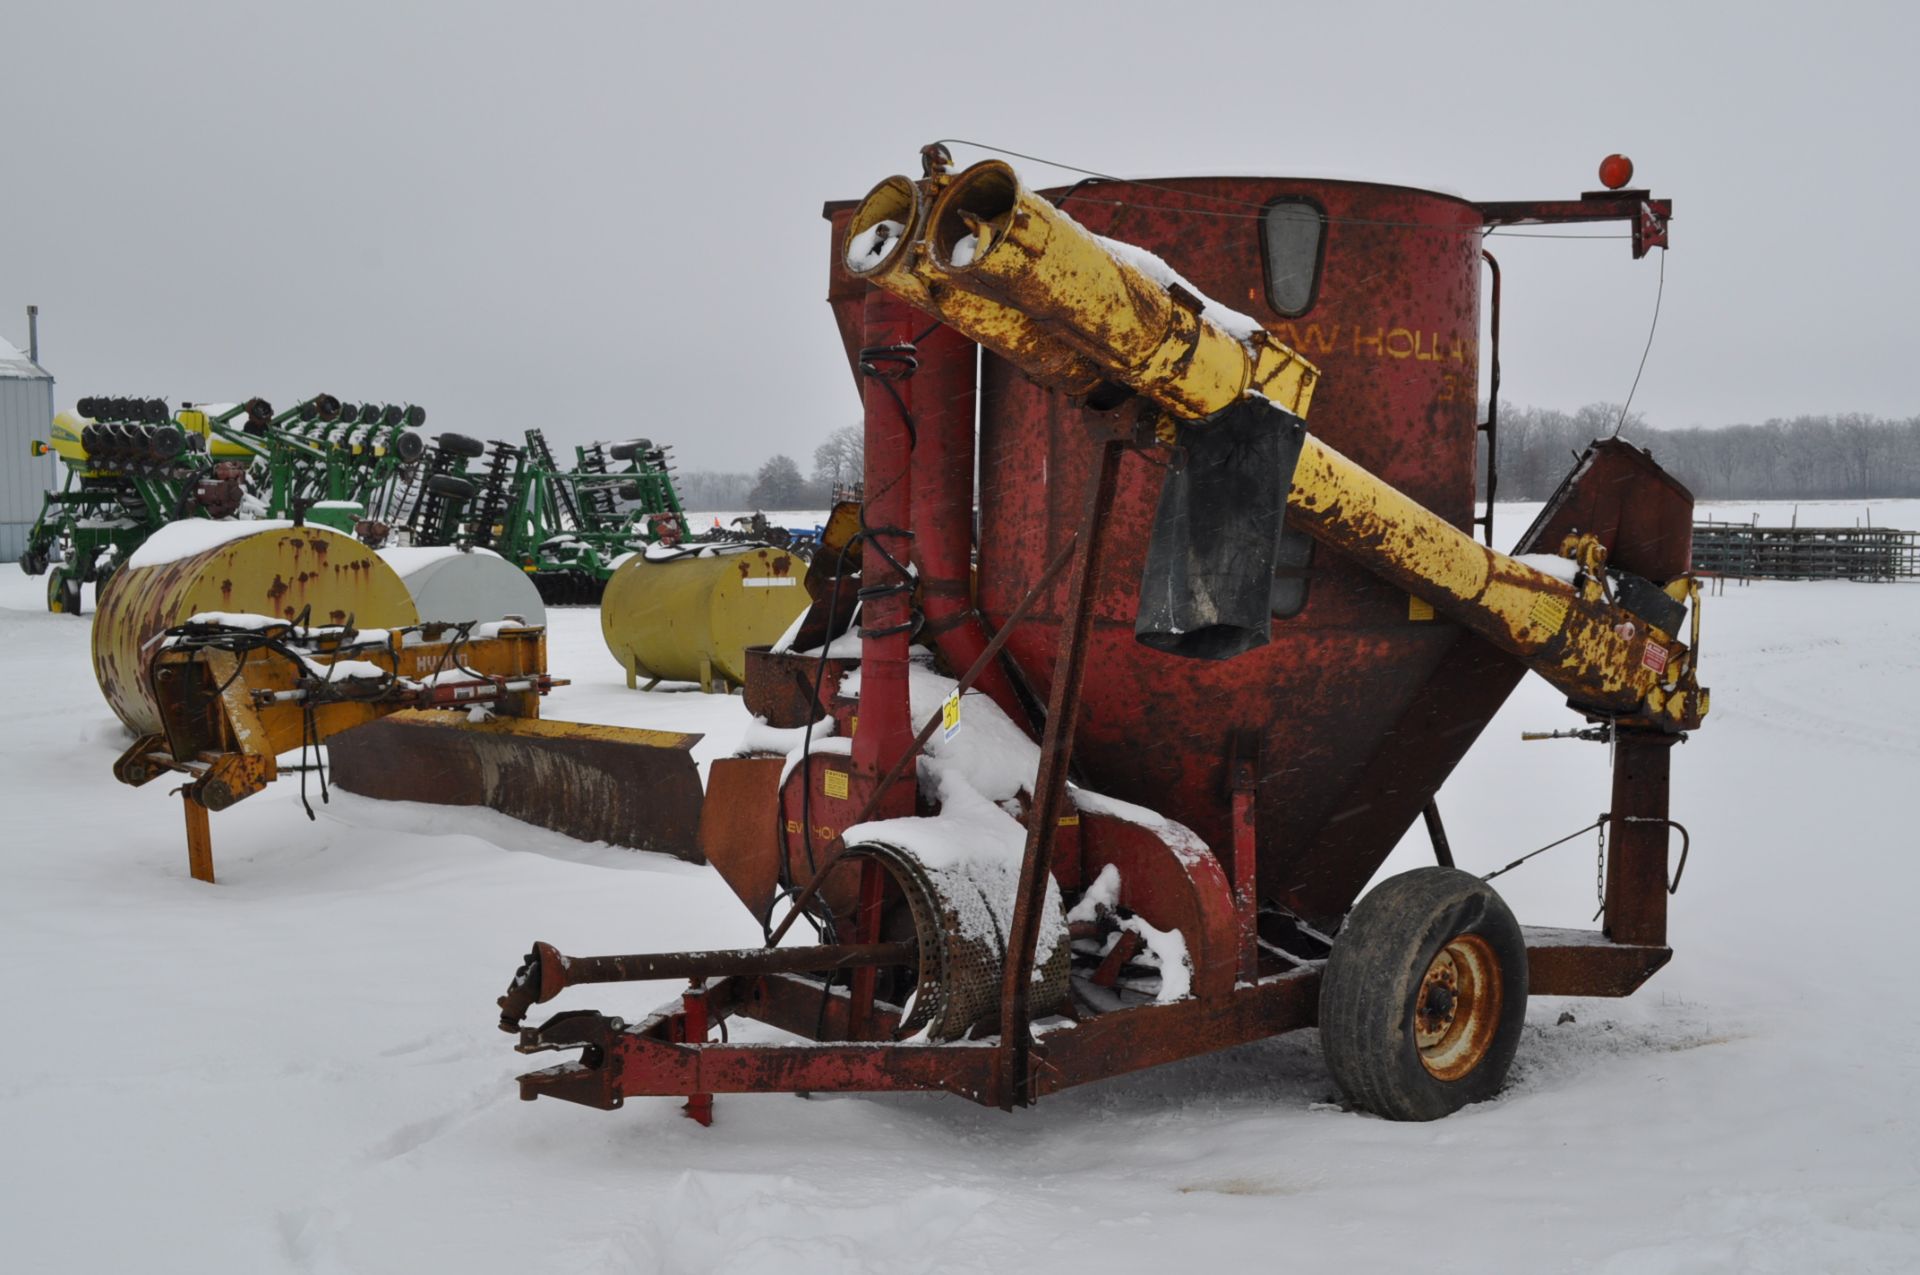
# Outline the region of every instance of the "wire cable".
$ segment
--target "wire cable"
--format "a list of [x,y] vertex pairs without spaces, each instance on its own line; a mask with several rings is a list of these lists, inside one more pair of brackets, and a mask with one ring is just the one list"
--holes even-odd
[[[1125,178],[1071,164],[966,139],[945,138],[936,143],[966,146],[1078,174],[1087,179],[1159,189],[1184,198],[1200,199],[1251,210],[1246,212],[1176,207],[1129,200],[1102,199],[1082,194],[1078,185],[1067,197],[1085,202],[1186,215],[1258,220],[1265,218],[1268,206],[1264,203],[1182,188],[1150,180]],[[1501,227],[1435,225],[1430,223],[1322,215],[1327,224],[1401,228],[1443,233],[1490,235],[1521,238],[1610,240],[1631,239],[1631,234],[1594,234],[1517,230]]]
[[1661,252],[1658,283],[1655,302],[1647,339],[1634,380],[1615,426],[1609,437],[1617,436],[1625,421],[1642,376],[1655,337],[1664,290],[1664,271],[1666,252],[1664,247]]

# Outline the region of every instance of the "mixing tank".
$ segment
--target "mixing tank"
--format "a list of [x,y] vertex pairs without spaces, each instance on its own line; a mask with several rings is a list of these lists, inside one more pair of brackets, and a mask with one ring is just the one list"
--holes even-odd
[[403,627],[418,622],[414,604],[401,578],[373,551],[351,537],[317,527],[268,522],[220,522],[193,518],[169,524],[151,536],[101,590],[91,639],[95,673],[111,708],[136,735],[155,734],[163,728],[149,683],[156,636],[198,614],[261,616],[290,620],[306,614],[313,625],[353,624],[362,629]]

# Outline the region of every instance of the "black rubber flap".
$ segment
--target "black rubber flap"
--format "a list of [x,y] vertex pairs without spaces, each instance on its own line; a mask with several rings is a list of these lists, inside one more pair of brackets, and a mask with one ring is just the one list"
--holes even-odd
[[1225,660],[1268,642],[1274,576],[1287,499],[1305,435],[1302,419],[1262,398],[1248,397],[1211,417],[1180,427],[1178,456],[1163,485],[1142,577],[1135,639],[1156,649],[1191,658]]
[[1623,607],[1672,636],[1678,636],[1686,617],[1686,606],[1671,597],[1658,586],[1638,576],[1623,572],[1615,574],[1613,582],[1616,598]]

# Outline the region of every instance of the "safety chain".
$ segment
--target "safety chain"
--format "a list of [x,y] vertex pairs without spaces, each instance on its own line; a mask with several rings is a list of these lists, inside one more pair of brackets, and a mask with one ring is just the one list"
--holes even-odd
[[[1601,812],[1594,822],[1541,847],[1480,878],[1484,883],[1509,872],[1541,854],[1591,831],[1597,831],[1596,866],[1596,895],[1599,907],[1595,914],[1596,919],[1606,910],[1607,825],[1613,818],[1611,812]],[[1690,855],[1690,832],[1683,824],[1669,818],[1648,816],[1622,816],[1621,823],[1660,824],[1679,832],[1682,837],[1680,860],[1667,884],[1668,895],[1676,895]]]
[[1596,888],[1597,908],[1594,916],[1596,920],[1604,913],[1606,904],[1606,822],[1609,816],[1603,812],[1600,818],[1598,829],[1596,861]]
[[1481,877],[1482,882],[1489,881],[1508,872],[1547,851],[1596,829],[1600,829],[1601,853],[1604,858],[1605,823],[1611,818],[1611,812],[1601,812],[1594,822],[1524,855],[1503,867]]

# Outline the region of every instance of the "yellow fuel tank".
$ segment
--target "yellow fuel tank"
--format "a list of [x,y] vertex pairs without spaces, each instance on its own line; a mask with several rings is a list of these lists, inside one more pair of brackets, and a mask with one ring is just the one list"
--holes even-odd
[[627,673],[629,686],[641,679],[696,682],[709,691],[745,685],[745,648],[777,641],[807,607],[810,598],[802,585],[806,564],[788,552],[766,546],[707,546],[668,557],[668,551],[654,550],[656,556],[636,555],[617,568],[606,584],[601,606],[603,635],[611,652]]
[[150,686],[151,640],[165,629],[204,612],[241,613],[291,619],[308,609],[312,625],[340,624],[350,618],[361,629],[402,627],[418,621],[413,601],[398,574],[360,541],[326,529],[280,522],[234,522],[191,519],[167,525],[151,536],[101,590],[92,632],[92,653],[96,675],[110,707],[135,734],[154,734],[162,729]]

